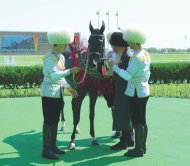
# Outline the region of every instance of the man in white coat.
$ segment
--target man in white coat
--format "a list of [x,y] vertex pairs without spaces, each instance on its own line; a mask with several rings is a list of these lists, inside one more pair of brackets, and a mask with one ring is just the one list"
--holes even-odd
[[142,157],[146,152],[146,142],[147,134],[148,130],[146,120],[146,106],[149,96],[150,92],[148,83],[150,75],[150,61],[151,59],[149,54],[142,48],[142,43],[143,45],[146,41],[146,33],[141,28],[134,26],[132,26],[127,28],[127,29],[123,31],[123,37],[128,43],[130,48],[134,50],[132,57],[130,58],[128,67],[125,69],[121,69],[118,65],[113,62],[115,61],[110,60],[109,63],[112,67],[113,71],[117,73],[120,77],[128,81],[128,85],[127,85],[125,93],[128,97],[130,108],[132,120],[135,130],[135,148],[131,150],[127,150],[129,151],[123,155],[133,157]]
[[69,69],[65,70],[65,61],[64,57],[61,53],[66,49],[68,44],[72,43],[74,38],[74,33],[70,29],[64,28],[59,28],[48,32],[47,35],[49,43],[53,45],[53,49],[44,56],[43,61],[43,73],[44,77],[41,88],[42,107],[44,120],[43,125],[43,148],[42,157],[55,160],[59,159],[56,154],[65,154],[65,151],[58,149],[56,145],[57,133],[57,129],[59,120],[60,112],[63,106],[63,87],[67,88],[73,97],[77,97],[77,92],[67,83],[64,77],[72,73],[76,73],[80,71],[80,68],[76,67]]

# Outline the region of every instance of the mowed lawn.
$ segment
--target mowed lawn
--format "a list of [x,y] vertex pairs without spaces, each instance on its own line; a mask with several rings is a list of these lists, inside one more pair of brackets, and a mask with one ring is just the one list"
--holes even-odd
[[[190,54],[151,54],[151,57],[152,63],[158,63],[175,62],[189,62],[190,64]],[[42,64],[42,59],[43,55],[15,55],[14,58],[15,65],[24,66],[33,65],[37,65]],[[1,55],[0,58],[0,65],[5,65],[5,59],[3,55]]]
[[82,134],[76,135],[76,150],[72,151],[67,150],[72,129],[72,114],[70,102],[71,102],[71,97],[65,97],[65,109],[67,130],[64,134],[61,130],[58,133],[58,146],[67,151],[67,155],[60,156],[60,161],[54,161],[43,159],[41,158],[42,142],[42,135],[41,131],[42,127],[42,120],[41,101],[40,97],[33,97],[29,98],[0,98],[0,124],[1,128],[0,135],[0,165],[19,166],[41,165],[60,166],[104,166],[106,165],[115,166],[190,166],[190,99],[168,98],[157,98],[151,97],[148,103],[147,112],[147,119],[149,130],[147,145],[147,154],[142,158],[126,158],[122,156],[127,150],[117,151],[113,151],[108,147],[118,141],[110,138],[112,125],[111,113],[103,98],[98,98],[96,108],[95,127],[96,135],[100,143],[100,146],[94,147],[90,145],[89,126],[89,110],[88,97],[86,97],[82,105],[81,120],[79,126]]
[[[41,65],[42,63],[42,61],[43,55],[15,55],[11,56],[14,57],[14,65],[18,66],[22,66],[37,65]],[[4,59],[8,58],[2,55],[0,57],[0,65],[7,65],[5,64],[9,62],[5,62],[7,61]],[[9,60],[10,66],[13,62],[13,59],[12,61],[9,55]]]
[[159,63],[174,62],[189,62],[190,64],[190,54],[151,54],[151,57],[152,63]]

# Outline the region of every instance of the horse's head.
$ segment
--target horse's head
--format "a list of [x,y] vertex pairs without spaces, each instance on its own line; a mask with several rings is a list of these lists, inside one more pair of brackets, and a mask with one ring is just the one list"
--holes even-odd
[[89,68],[93,68],[97,70],[100,70],[98,69],[99,63],[103,62],[102,61],[103,56],[104,58],[105,41],[105,37],[103,33],[105,29],[105,24],[102,20],[102,25],[100,29],[96,28],[97,29],[94,29],[90,21],[89,27],[91,34],[88,41],[89,45],[88,46],[88,62]]

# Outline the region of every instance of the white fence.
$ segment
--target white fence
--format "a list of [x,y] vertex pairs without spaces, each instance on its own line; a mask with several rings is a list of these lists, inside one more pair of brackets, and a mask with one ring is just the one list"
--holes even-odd
[[15,62],[15,57],[13,56],[4,56],[4,65],[9,66],[15,66],[16,65]]

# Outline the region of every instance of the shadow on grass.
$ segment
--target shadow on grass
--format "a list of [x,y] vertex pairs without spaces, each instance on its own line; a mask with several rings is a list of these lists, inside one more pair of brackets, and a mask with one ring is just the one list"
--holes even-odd
[[[16,152],[1,153],[0,155],[2,159],[1,160],[1,164],[4,165],[19,165],[30,166],[38,164],[49,164],[56,165],[56,161],[49,160],[41,158],[42,144],[42,135],[41,133],[37,133],[34,131],[30,131],[22,133],[21,133],[8,137],[7,138],[3,140],[3,142],[12,146],[16,151]],[[125,161],[130,159],[129,158],[125,158],[122,156],[114,156],[114,153],[116,153],[119,151],[112,151],[107,144],[108,143],[112,143],[113,141],[114,140],[109,137],[98,137],[98,139],[101,144],[100,146],[91,146],[90,143],[90,139],[88,139],[76,140],[76,146],[77,144],[76,150],[72,151],[67,150],[67,154],[61,156],[60,154],[60,159],[58,162],[62,160],[70,165],[80,166],[90,165],[90,166],[94,165],[98,166],[107,165],[114,163]],[[69,143],[69,141],[65,142],[59,141],[57,146],[63,146],[63,142],[66,147]],[[16,153],[18,155],[15,157],[9,157],[8,159],[6,155],[11,155],[11,154],[15,156]],[[66,149],[67,147],[63,148]]]

